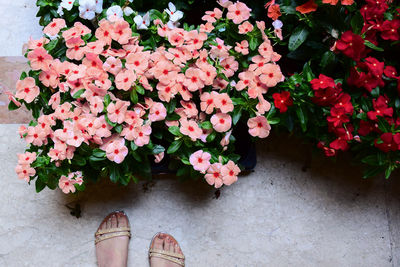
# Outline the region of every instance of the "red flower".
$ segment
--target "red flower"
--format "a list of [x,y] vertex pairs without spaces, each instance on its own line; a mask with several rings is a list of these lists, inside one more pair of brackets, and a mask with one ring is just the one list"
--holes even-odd
[[365,64],[367,67],[370,73],[379,78],[380,78],[384,71],[384,64],[383,62],[379,62],[376,58],[371,57],[367,57],[365,60]]
[[305,14],[316,11],[318,6],[313,0],[309,0],[309,1],[302,5],[296,7],[296,11],[301,12],[299,13]]
[[325,89],[326,88],[331,87],[335,87],[335,83],[333,79],[330,77],[323,75],[325,74],[320,74],[318,79],[316,78],[310,81],[313,90]]
[[395,19],[391,21],[387,20],[383,22],[381,29],[381,35],[382,39],[386,40],[390,40],[395,41],[399,40],[400,38],[398,30],[400,27],[400,21],[399,19]]
[[349,94],[344,93],[340,95],[337,101],[337,102],[334,107],[337,108],[342,108],[344,109],[346,113],[353,113],[353,106],[351,102],[351,98]]
[[272,96],[274,100],[275,107],[279,109],[281,114],[287,111],[287,107],[293,105],[293,100],[290,96],[290,92],[286,91],[284,91],[280,93],[274,93]]
[[399,150],[400,140],[400,133],[396,133],[394,136],[392,133],[384,133],[380,136],[380,140],[376,139],[374,143],[376,147],[385,152],[394,151]]
[[349,147],[347,141],[340,137],[338,137],[338,138],[331,142],[329,146],[333,149],[338,150],[346,151]]
[[392,66],[386,66],[384,70],[384,73],[386,77],[393,79],[398,79],[400,78],[398,75],[397,77],[397,72],[395,68]]
[[329,87],[323,90],[318,90],[314,92],[314,96],[312,99],[312,101],[318,105],[325,106],[329,106],[335,103],[341,91],[341,86],[340,88],[339,83],[336,88]]
[[360,122],[360,126],[358,130],[358,134],[362,136],[366,136],[367,135],[371,132],[375,130],[374,125],[367,121],[361,120]]
[[391,117],[393,116],[393,108],[387,106],[388,102],[388,101],[387,97],[381,96],[379,96],[377,100],[373,99],[373,103],[374,111],[369,111],[367,114],[369,119],[372,120],[377,120],[377,116],[382,116],[382,117],[386,116]]
[[346,31],[346,32],[342,34],[341,39],[336,42],[336,48],[342,52],[342,53],[356,61],[359,61],[363,52],[365,51],[364,40],[358,35],[357,35],[350,31]]
[[328,146],[325,146],[324,142],[322,142],[320,141],[317,145],[318,148],[322,149],[327,157],[331,157],[336,155],[336,153],[335,149],[327,147]]
[[349,122],[349,117],[347,116],[345,111],[344,108],[340,108],[332,107],[330,111],[331,114],[332,115],[327,117],[327,121],[333,124],[334,127],[336,127],[345,123]]

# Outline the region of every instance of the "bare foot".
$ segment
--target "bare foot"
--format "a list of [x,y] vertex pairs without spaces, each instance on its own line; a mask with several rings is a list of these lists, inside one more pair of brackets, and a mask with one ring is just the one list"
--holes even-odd
[[[126,232],[125,235],[112,237],[110,235],[119,234],[123,234],[124,232],[117,232],[115,233],[107,233],[100,235],[100,238],[105,237],[111,237],[109,238],[101,241],[96,244],[96,252],[97,262],[99,267],[126,267],[127,265],[128,249],[129,237]],[[114,212],[110,214],[103,220],[98,229],[98,230],[103,231],[108,229],[124,227],[129,227],[129,221],[125,213],[118,211],[120,212]]]
[[[175,239],[168,234],[160,233],[154,237],[150,247],[150,263],[150,267],[180,267],[184,266],[184,259],[183,254],[179,245]],[[163,253],[162,252],[168,253],[168,255],[159,255]],[[169,260],[162,257],[172,258]],[[160,253],[155,252],[151,252],[152,251],[159,251]],[[174,255],[177,256],[179,257],[174,257]]]

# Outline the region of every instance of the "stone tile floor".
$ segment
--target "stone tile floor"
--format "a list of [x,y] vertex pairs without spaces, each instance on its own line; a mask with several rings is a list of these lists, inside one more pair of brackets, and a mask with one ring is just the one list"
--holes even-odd
[[[235,185],[221,189],[221,196],[216,200],[214,190],[202,182],[179,183],[171,177],[158,177],[151,183],[132,184],[125,188],[106,182],[88,188],[85,194],[67,196],[58,190],[54,191],[46,190],[39,194],[34,193],[34,188],[17,179],[13,169],[17,161],[15,153],[22,152],[25,145],[15,134],[18,124],[1,124],[0,129],[0,202],[0,266],[95,266],[93,234],[102,218],[109,212],[118,209],[124,209],[130,218],[133,230],[133,237],[130,243],[129,266],[147,266],[146,250],[154,233],[161,231],[171,232],[180,243],[187,257],[187,266],[399,266],[399,229],[400,221],[398,176],[389,181],[379,178],[367,180],[361,179],[359,170],[348,164],[346,158],[336,163],[318,156],[310,158],[309,146],[301,145],[298,140],[276,135],[258,144],[258,165],[253,173],[241,177]],[[78,202],[82,208],[82,217],[78,219],[70,215],[66,204],[74,206]]]

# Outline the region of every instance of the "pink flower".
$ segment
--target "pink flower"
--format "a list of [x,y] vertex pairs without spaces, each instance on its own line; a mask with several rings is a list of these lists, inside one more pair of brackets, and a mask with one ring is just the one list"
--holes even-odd
[[110,45],[112,41],[111,34],[113,30],[112,25],[108,20],[104,19],[99,22],[99,26],[96,30],[95,35],[97,39],[102,41],[105,43]]
[[230,160],[229,162],[221,167],[221,174],[223,182],[226,185],[230,185],[236,182],[238,179],[237,175],[240,173],[240,169],[234,162]]
[[47,38],[43,37],[37,40],[33,40],[31,36],[28,42],[28,49],[33,50],[37,48],[41,48],[42,47],[46,44],[50,42],[49,41]]
[[105,119],[104,115],[101,116],[95,119],[94,124],[94,126],[96,130],[95,132],[96,136],[101,137],[107,137],[111,136],[111,131],[109,130],[113,128],[105,121]]
[[90,111],[91,111],[93,115],[97,115],[97,114],[102,112],[104,108],[104,106],[102,98],[98,96],[94,96],[89,99],[88,98],[90,105]]
[[210,164],[211,154],[207,152],[203,152],[203,150],[199,150],[190,155],[189,160],[194,169],[202,173],[206,173],[205,172],[210,166]]
[[200,138],[202,134],[202,130],[194,120],[190,120],[184,119],[179,122],[181,123],[180,130],[181,133],[188,136],[194,141]]
[[213,115],[210,120],[212,124],[214,129],[218,132],[225,132],[229,130],[231,128],[232,120],[230,115],[223,113],[217,113]]
[[240,91],[250,86],[250,85],[254,80],[254,73],[249,71],[245,71],[247,72],[240,72],[238,76],[240,80],[239,81],[235,86],[238,91]]
[[216,20],[222,17],[222,11],[220,9],[216,8],[215,7],[213,11],[206,11],[204,17],[203,15],[202,20],[212,23],[216,22]]
[[126,58],[126,68],[135,71],[136,74],[141,75],[146,71],[148,67],[149,57],[149,53],[147,52],[139,52],[135,53],[130,53]]
[[165,119],[167,114],[167,111],[165,107],[162,103],[158,102],[155,102],[151,107],[149,113],[149,117],[150,121],[154,122],[157,121],[161,121]]
[[50,56],[44,48],[37,48],[28,53],[27,57],[30,63],[32,70],[39,70],[48,71],[51,63],[53,59],[51,55]]
[[76,189],[74,185],[76,183],[75,181],[71,179],[66,176],[62,175],[59,180],[59,187],[62,191],[63,193],[67,194],[71,192],[74,193]]
[[120,124],[125,121],[125,116],[127,109],[129,105],[129,103],[130,102],[117,100],[115,104],[113,102],[111,103],[107,106],[107,110],[108,114],[107,115],[110,121],[116,123]]
[[254,27],[253,26],[252,24],[247,21],[245,21],[245,22],[240,25],[239,24],[238,30],[239,28],[239,33],[242,34],[247,34],[247,33],[252,31]]
[[116,138],[106,146],[106,152],[107,158],[111,161],[113,161],[119,164],[123,161],[128,153],[128,149],[125,145],[125,139],[123,138]]
[[223,184],[221,173],[222,164],[220,163],[213,163],[215,164],[211,164],[207,171],[207,173],[205,176],[205,178],[208,184],[216,186],[214,187],[216,188],[220,188]]
[[157,163],[161,162],[164,157],[164,152],[159,153],[154,155],[155,157],[155,161],[154,159],[155,163]]
[[34,176],[36,173],[35,169],[26,164],[22,165],[18,164],[15,169],[15,171],[17,174],[19,179],[24,180],[27,182],[31,181],[30,180],[30,177]]
[[258,47],[258,51],[262,57],[263,57],[267,60],[265,61],[270,61],[273,53],[273,49],[269,41],[265,41]]
[[204,87],[204,82],[203,82],[205,79],[204,73],[201,69],[191,67],[187,69],[185,73],[186,78],[183,84],[186,86],[189,91],[193,92]]
[[150,125],[144,125],[136,128],[136,134],[134,142],[136,145],[140,147],[148,144],[150,140],[150,137],[149,137],[152,131],[152,129]]
[[198,111],[194,102],[190,101],[180,101],[181,105],[184,107],[184,111],[187,117],[189,118],[196,117],[198,115]]
[[222,72],[228,77],[229,77],[233,76],[236,71],[237,71],[239,66],[238,63],[233,56],[230,56],[221,61],[221,66],[225,68],[224,69]]
[[264,116],[258,116],[256,117],[250,118],[247,123],[247,124],[249,128],[249,134],[255,137],[257,137],[264,138],[268,136],[271,129],[271,128],[267,120]]
[[201,103],[200,104],[201,111],[206,112],[204,113],[210,114],[212,113],[214,109],[216,104],[215,101],[218,97],[219,95],[217,92],[213,91],[211,93],[205,92],[200,96]]
[[66,27],[65,19],[55,18],[44,28],[43,33],[49,36],[56,36],[59,32],[61,29]]
[[53,110],[55,110],[60,103],[60,92],[57,92],[55,93],[51,96],[49,101],[48,104],[48,105],[52,107]]
[[260,71],[262,73],[260,76],[260,81],[268,87],[274,87],[278,82],[282,81],[283,76],[282,74],[279,66],[275,64],[267,64],[263,66]]
[[237,3],[228,6],[228,9],[227,18],[232,20],[235,24],[239,24],[244,21],[248,19],[249,19],[250,15],[251,9],[246,6],[245,4],[240,2],[235,2]]
[[219,109],[220,109],[221,112],[226,113],[233,111],[234,107],[234,106],[231,99],[227,93],[221,93],[223,94],[219,94],[217,98],[215,100],[215,107]]
[[236,44],[235,48],[234,48],[236,52],[241,53],[244,55],[247,55],[249,52],[248,47],[249,45],[247,40],[244,40],[240,43],[236,42]]
[[36,160],[36,152],[26,152],[23,154],[18,154],[18,164],[21,165],[29,165]]
[[127,69],[120,71],[115,78],[115,83],[117,88],[125,91],[129,91],[131,88],[133,83],[136,79],[137,78],[135,73],[131,70]]
[[36,127],[29,126],[28,129],[27,134],[25,138],[25,140],[27,143],[31,143],[36,146],[42,146],[46,141],[47,143],[46,139],[47,135],[45,131],[43,131],[40,127],[34,126]]
[[27,103],[31,103],[39,94],[39,88],[35,83],[35,79],[31,77],[28,77],[23,80],[21,80],[17,81],[16,88],[16,98],[25,100]]
[[130,27],[129,23],[124,20],[119,20],[115,22],[113,26],[113,30],[111,33],[111,35],[112,39],[120,43],[121,44],[127,44],[129,40],[132,36],[132,31]]
[[82,46],[86,44],[85,43],[80,37],[74,37],[76,38],[72,38],[66,41],[66,45],[68,48],[66,53],[66,57],[70,59],[79,60],[81,60],[83,57],[85,53],[85,48]]

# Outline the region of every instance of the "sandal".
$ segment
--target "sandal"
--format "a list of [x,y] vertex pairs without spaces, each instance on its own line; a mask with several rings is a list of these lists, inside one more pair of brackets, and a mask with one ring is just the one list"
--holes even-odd
[[151,244],[150,242],[149,256],[149,260],[153,257],[161,258],[166,260],[177,264],[180,266],[184,267],[185,265],[184,261],[185,259],[184,255],[181,253],[175,253],[163,250],[153,248],[154,246],[154,242],[155,238],[161,234],[167,236],[172,240],[174,244],[179,246],[178,242],[174,239],[171,235],[163,233],[157,233],[152,239]]
[[[126,236],[131,237],[130,228],[129,226],[128,227],[121,227],[105,229],[98,229],[95,234],[95,244],[108,239],[120,236]],[[100,224],[101,225],[110,218],[110,217],[119,213],[121,213],[125,216],[128,221],[128,226],[129,224],[129,221],[126,215],[123,211],[115,211],[106,216]]]

